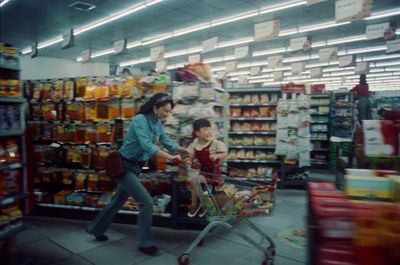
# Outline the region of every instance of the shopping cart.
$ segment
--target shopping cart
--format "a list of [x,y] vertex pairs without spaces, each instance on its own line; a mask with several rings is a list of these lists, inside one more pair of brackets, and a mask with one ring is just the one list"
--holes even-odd
[[[198,196],[202,205],[207,208],[206,216],[209,223],[189,246],[184,253],[178,256],[178,265],[189,265],[189,255],[197,246],[202,245],[204,237],[216,227],[222,227],[238,236],[246,241],[264,254],[265,258],[262,262],[262,265],[270,265],[274,264],[274,258],[276,254],[275,245],[271,238],[254,223],[249,220],[250,217],[272,214],[274,208],[278,178],[273,178],[269,180],[262,179],[258,174],[251,174],[261,179],[254,182],[245,179],[232,178],[228,177],[227,170],[237,170],[229,167],[222,170],[224,183],[233,184],[240,190],[237,194],[245,195],[244,197],[234,196],[222,205],[216,198],[216,181],[211,174],[199,171],[185,166],[188,176],[195,176],[200,173],[207,181],[208,185],[199,179],[197,192],[203,196]],[[261,237],[261,241],[257,242],[227,222],[237,219],[242,220]],[[265,241],[268,246],[263,246]],[[250,193],[245,191],[251,191]]]

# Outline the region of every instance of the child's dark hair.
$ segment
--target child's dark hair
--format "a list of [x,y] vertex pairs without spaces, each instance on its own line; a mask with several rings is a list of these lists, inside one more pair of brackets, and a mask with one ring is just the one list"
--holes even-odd
[[193,126],[193,130],[195,131],[199,131],[203,128],[210,127],[212,127],[210,121],[209,121],[206,119],[198,119],[194,121]]
[[156,108],[162,107],[168,104],[170,104],[172,109],[174,106],[175,105],[172,99],[168,94],[162,93],[158,93],[154,95],[149,99],[149,100],[140,107],[139,114],[149,114],[153,113],[153,109],[154,105]]

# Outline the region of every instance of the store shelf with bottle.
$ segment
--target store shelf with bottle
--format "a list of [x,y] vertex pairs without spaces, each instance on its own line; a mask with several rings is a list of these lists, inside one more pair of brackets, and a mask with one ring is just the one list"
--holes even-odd
[[229,120],[228,145],[229,153],[226,161],[229,177],[241,179],[245,178],[251,181],[256,181],[262,178],[267,179],[276,176],[281,177],[281,158],[274,154],[276,129],[276,108],[280,95],[280,88],[232,88],[226,90],[229,94]]
[[25,135],[25,117],[26,101],[23,97],[20,81],[20,73],[18,51],[16,48],[4,44],[0,44],[0,127],[0,220],[2,228],[0,232],[0,241],[7,240],[26,228],[23,222],[23,213],[27,211],[26,197],[28,184],[26,164]]
[[330,132],[329,123],[329,117],[331,101],[330,100],[331,95],[327,93],[325,94],[310,94],[311,101],[310,108],[312,120],[310,129],[311,135],[312,144],[311,159],[311,163],[312,167],[316,168],[320,168],[325,166],[328,164],[329,156],[328,157],[329,151],[329,130]]
[[332,93],[331,105],[330,114],[330,136],[332,136],[351,139],[353,135],[354,117],[354,106],[348,93],[344,91],[339,91],[341,92],[336,92]]

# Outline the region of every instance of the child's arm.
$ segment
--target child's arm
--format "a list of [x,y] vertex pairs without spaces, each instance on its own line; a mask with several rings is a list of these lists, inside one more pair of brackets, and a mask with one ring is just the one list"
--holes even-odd
[[223,142],[216,140],[214,144],[215,145],[213,149],[214,149],[212,154],[210,154],[209,158],[214,161],[217,160],[221,160],[225,159],[228,155],[228,151],[225,144]]

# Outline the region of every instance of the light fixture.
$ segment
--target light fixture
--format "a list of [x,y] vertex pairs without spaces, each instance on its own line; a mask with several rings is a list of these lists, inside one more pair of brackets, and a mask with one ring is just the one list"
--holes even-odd
[[151,38],[143,39],[142,44],[144,46],[157,42],[171,38],[173,37],[172,33],[167,33],[165,34],[164,34],[157,36]]
[[366,20],[372,20],[376,19],[381,18],[392,16],[399,15],[400,13],[400,8],[396,8],[396,9],[387,10],[379,12],[373,13],[368,17],[364,19]]
[[104,55],[113,54],[115,52],[114,48],[106,50],[99,52],[93,53],[91,56],[91,58],[94,58],[99,57]]
[[359,41],[366,40],[367,40],[367,38],[365,34],[361,35],[353,36],[345,38],[340,38],[329,40],[327,41],[327,45],[333,45],[346,43]]
[[336,23],[335,21],[329,21],[331,22],[327,22],[319,24],[307,26],[299,27],[298,32],[301,33],[308,32],[316,30],[324,29],[329,28],[336,27],[349,24],[351,23],[349,22]]
[[252,42],[254,41],[254,37],[248,37],[244,38],[231,41],[223,42],[219,43],[217,46],[217,48],[223,48],[233,46],[239,45],[247,43]]
[[382,46],[376,46],[364,48],[355,49],[351,49],[347,51],[347,54],[355,54],[366,53],[370,52],[386,50],[386,46],[384,45],[380,45]]
[[192,27],[190,27],[175,31],[172,34],[172,36],[175,37],[187,34],[193,32],[208,28],[210,27],[210,25],[209,23],[205,23],[205,24],[196,25]]
[[142,42],[140,41],[136,41],[128,43],[127,44],[127,49],[129,49],[137,47],[142,46]]
[[40,43],[37,48],[40,49],[47,47],[52,45],[63,41],[63,37],[61,36],[59,36],[51,40],[44,42]]
[[400,61],[394,61],[392,62],[387,62],[379,63],[375,63],[375,67],[390,66],[396,65],[400,65]]
[[303,5],[307,3],[307,1],[290,1],[292,2],[288,2],[281,4],[270,6],[265,7],[260,9],[260,14],[263,14],[275,12],[281,10],[287,9],[289,8]]
[[392,54],[388,55],[381,55],[377,56],[363,57],[362,59],[358,59],[356,60],[357,62],[366,61],[371,61],[384,60],[391,59],[400,58],[400,54]]
[[210,23],[212,27],[225,24],[252,17],[257,16],[260,14],[258,10],[256,11],[252,11],[239,14],[233,16],[227,17],[220,19],[214,20]]
[[285,48],[276,48],[278,49],[274,49],[259,51],[254,51],[252,55],[254,57],[260,56],[269,55],[277,54],[286,52],[288,50]]
[[297,34],[298,32],[298,30],[296,29],[289,29],[287,30],[281,30],[279,33],[279,37],[287,36]]
[[7,4],[7,3],[11,1],[12,0],[4,0],[0,2],[0,8]]

